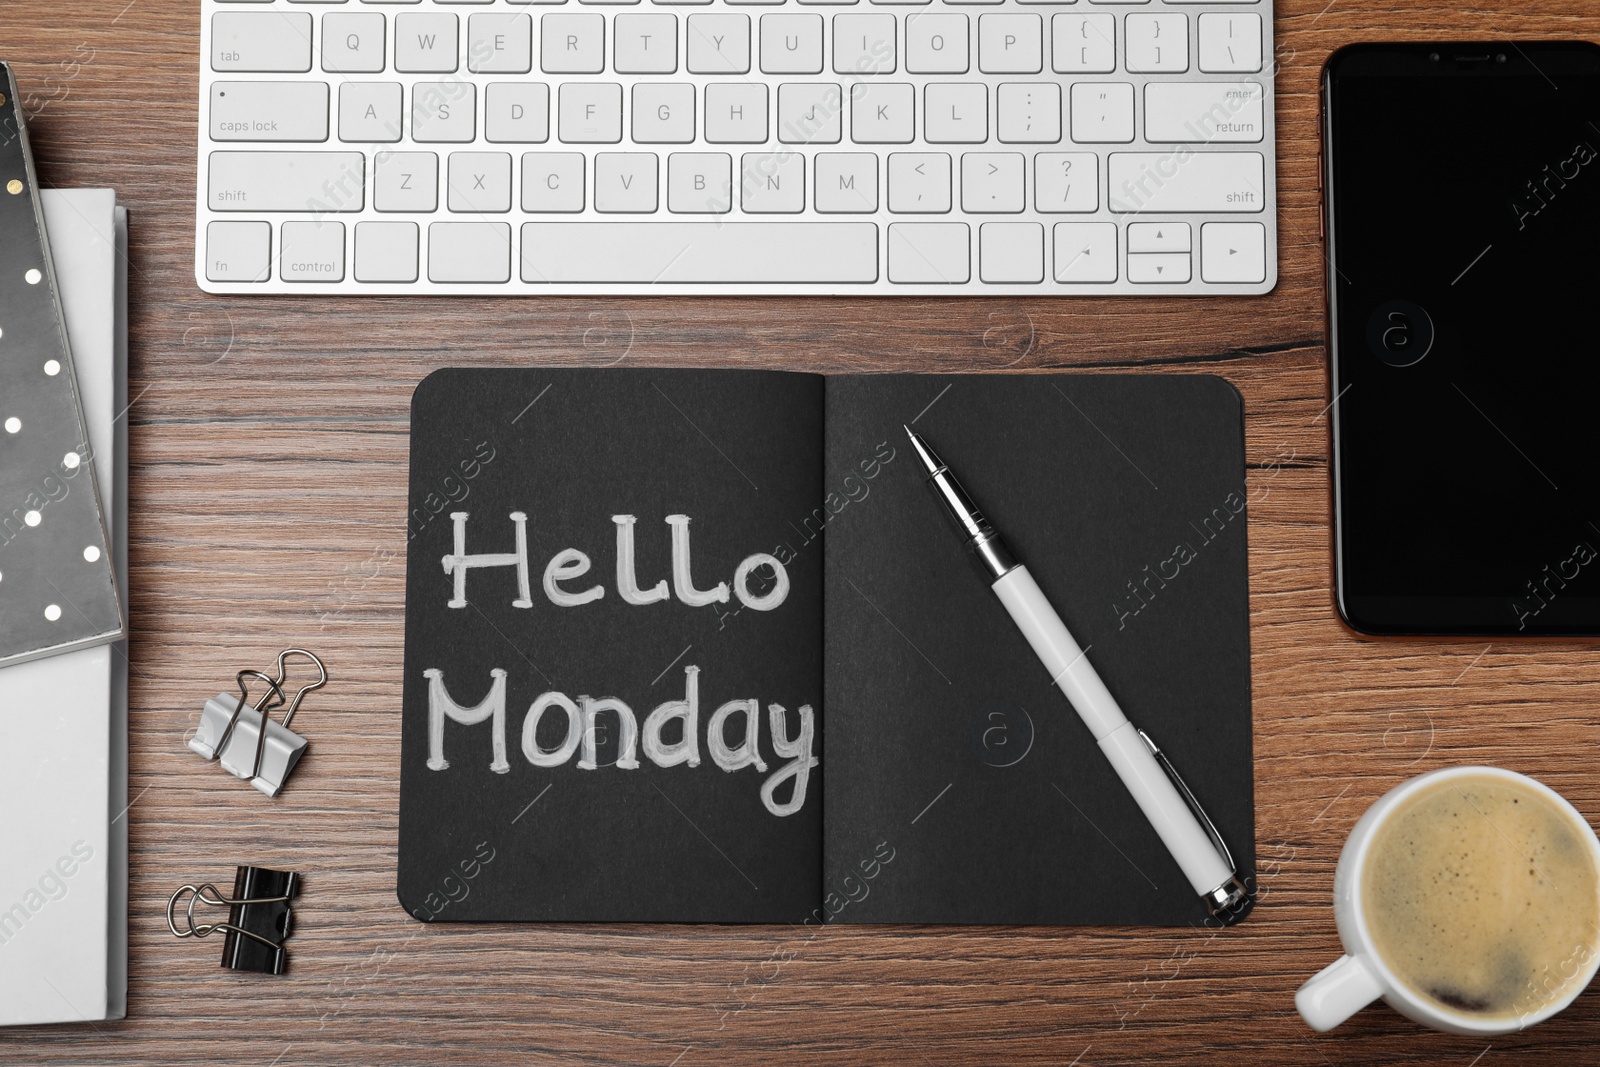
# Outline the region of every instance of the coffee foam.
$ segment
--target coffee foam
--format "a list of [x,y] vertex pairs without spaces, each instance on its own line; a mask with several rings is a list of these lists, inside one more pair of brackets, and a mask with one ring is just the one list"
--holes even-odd
[[1600,946],[1600,875],[1585,832],[1543,794],[1519,782],[1484,774],[1441,780],[1406,799],[1376,832],[1365,862],[1361,887],[1365,914],[1378,952],[1390,969],[1412,991],[1446,1009],[1480,1018],[1500,1020],[1530,1016],[1571,993],[1570,986],[1585,975]]

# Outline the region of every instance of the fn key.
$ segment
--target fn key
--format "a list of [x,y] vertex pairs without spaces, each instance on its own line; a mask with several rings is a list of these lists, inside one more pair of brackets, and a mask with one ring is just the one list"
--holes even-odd
[[271,253],[271,226],[269,222],[213,221],[207,227],[205,270],[207,279],[214,282],[236,282],[259,283],[269,281]]

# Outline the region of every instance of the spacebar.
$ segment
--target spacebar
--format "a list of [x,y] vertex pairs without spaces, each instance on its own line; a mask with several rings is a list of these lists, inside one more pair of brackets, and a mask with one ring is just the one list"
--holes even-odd
[[522,225],[522,279],[530,283],[871,283],[878,278],[878,232],[876,224],[857,222],[765,222],[753,223],[671,222],[541,222]]

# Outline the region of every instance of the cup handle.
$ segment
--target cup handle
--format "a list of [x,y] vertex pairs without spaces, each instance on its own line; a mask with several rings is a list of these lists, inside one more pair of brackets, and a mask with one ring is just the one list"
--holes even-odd
[[1383,995],[1384,990],[1377,978],[1359,959],[1346,954],[1308,980],[1296,993],[1295,1004],[1302,1018],[1316,1031],[1324,1032],[1336,1027],[1358,1011]]

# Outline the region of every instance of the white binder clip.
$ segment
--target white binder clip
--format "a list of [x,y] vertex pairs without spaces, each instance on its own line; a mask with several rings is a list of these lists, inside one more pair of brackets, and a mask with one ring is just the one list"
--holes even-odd
[[[278,655],[276,678],[255,670],[238,671],[239,697],[222,694],[206,702],[195,736],[189,740],[188,747],[208,760],[220,758],[222,767],[270,797],[277,795],[307,746],[307,740],[288,729],[304,695],[325,685],[328,677],[322,661],[310,651],[291,647]],[[320,678],[297,691],[291,700],[286,700],[284,688],[288,658],[297,655],[310,660],[318,670]],[[247,678],[266,684],[266,692],[252,705],[248,705]],[[267,715],[287,702],[288,706],[279,722],[272,721]]]

